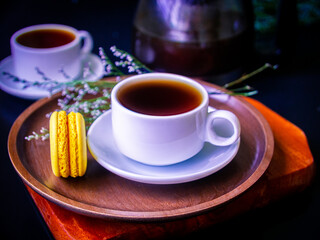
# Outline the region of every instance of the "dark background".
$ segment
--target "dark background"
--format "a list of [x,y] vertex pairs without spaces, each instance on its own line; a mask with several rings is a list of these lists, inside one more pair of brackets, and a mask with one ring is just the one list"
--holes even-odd
[[[250,85],[259,90],[259,94],[254,97],[299,127],[306,133],[316,165],[319,163],[320,130],[319,126],[320,120],[320,56],[319,45],[320,41],[319,32],[319,20],[295,25],[293,35],[285,36],[285,41],[290,48],[288,54],[281,58],[272,51],[265,53],[263,45],[269,46],[275,43],[268,38],[272,33],[257,32],[256,43],[259,51],[253,58],[246,70],[249,71],[269,60],[274,63],[280,63],[278,71],[267,71],[251,80]],[[136,0],[99,1],[95,0],[48,0],[44,1],[36,0],[23,1],[19,0],[4,1],[0,2],[0,60],[10,55],[9,39],[14,32],[26,26],[44,23],[57,23],[70,25],[80,30],[87,30],[92,34],[95,44],[93,52],[98,54],[98,47],[108,48],[113,45],[130,52],[131,48],[131,38],[132,22],[137,2]],[[249,212],[223,223],[218,224],[204,231],[193,234],[191,237],[199,239],[211,239],[217,237],[228,239],[319,239],[320,215],[320,199],[319,178],[317,175],[313,184],[305,191],[287,197],[266,207]],[[21,112],[34,101],[19,99],[0,90],[0,175],[1,191],[0,210],[1,222],[0,233],[1,239],[50,239],[51,235],[28,194],[22,182],[12,166],[7,151],[7,139],[11,125]],[[273,33],[277,34],[276,28]]]

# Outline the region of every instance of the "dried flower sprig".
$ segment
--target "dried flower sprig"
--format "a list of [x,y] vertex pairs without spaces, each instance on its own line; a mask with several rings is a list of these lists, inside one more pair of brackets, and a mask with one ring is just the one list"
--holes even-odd
[[50,80],[46,80],[41,82],[35,81],[37,82],[33,82],[23,79],[21,79],[14,75],[8,72],[3,71],[2,74],[3,75],[15,82],[21,83],[22,85],[22,89],[25,89],[31,87],[35,87],[43,89],[48,90],[49,94],[52,90],[52,89],[56,87],[59,83],[56,81]]
[[104,67],[104,75],[111,76],[121,76],[125,74],[123,73],[122,73],[110,59],[106,54],[103,48],[101,46],[99,49],[99,53],[102,63]]
[[209,94],[227,94],[233,96],[250,96],[254,95],[258,93],[258,91],[254,89],[250,86],[246,85],[242,87],[234,88],[233,87],[242,83],[256,75],[267,69],[277,70],[278,66],[279,65],[272,65],[269,63],[265,63],[263,66],[255,70],[250,73],[246,74],[239,78],[231,82],[224,85],[223,87],[227,90],[226,92],[220,91],[209,92]]
[[127,52],[117,48],[116,46],[112,46],[110,49],[114,56],[120,58],[120,61],[115,61],[116,68],[117,67],[127,68],[128,73],[131,74],[135,73],[138,74],[148,73],[153,71],[140,62],[139,60]]
[[227,90],[227,94],[231,95],[232,96],[252,96],[257,94],[258,92],[258,90],[256,90],[250,86],[246,85],[246,86],[238,88],[234,88],[228,91]]
[[[70,87],[65,87],[62,92],[62,98],[58,98],[58,106],[60,110],[64,110],[68,113],[73,111],[81,113],[84,117],[86,124],[87,129],[94,120],[102,114],[102,113],[110,108],[110,99],[111,89],[118,83],[113,81],[106,81],[90,82],[82,81],[75,85]],[[50,114],[47,114],[47,117],[50,117]]]
[[[55,90],[62,90],[62,98],[58,98],[58,106],[60,110],[64,110],[68,113],[72,111],[82,113],[86,123],[86,129],[102,114],[107,110],[110,109],[110,99],[111,89],[121,80],[121,76],[127,75],[120,69],[126,69],[126,72],[131,74],[133,73],[140,74],[149,72],[153,72],[131,55],[124,51],[112,46],[110,50],[115,58],[121,59],[113,62],[106,54],[103,48],[99,48],[99,53],[104,69],[104,76],[116,76],[118,81],[101,81],[91,82],[87,80],[79,80],[60,83],[45,76],[45,74],[38,69],[38,73],[42,76],[43,82],[33,82],[31,83],[25,80],[22,80],[8,73],[3,73],[14,80],[23,83],[26,88],[31,86],[41,87],[47,89],[51,93]],[[278,67],[266,63],[264,66],[230,83],[224,85],[227,91],[225,92],[221,91],[209,92],[209,94],[223,94],[249,96],[256,94],[258,92],[247,85],[243,87],[233,88],[232,87],[241,83],[268,68],[276,69]],[[39,139],[45,140],[49,138],[49,131],[42,127],[39,134],[33,131],[32,135],[25,137],[26,140]],[[88,63],[83,72],[85,77],[94,73]],[[62,68],[61,72],[64,74],[65,78],[69,78]],[[50,117],[51,113],[47,113],[46,117]]]
[[33,139],[37,140],[40,139],[43,141],[49,138],[49,130],[43,127],[40,130],[40,134],[39,134],[34,131],[33,130],[32,135],[26,136],[25,139],[29,141]]
[[[57,104],[59,108],[58,110],[64,110],[68,113],[72,112],[78,112],[82,114],[85,120],[86,125],[86,129],[104,112],[110,108],[110,97],[111,89],[118,83],[113,81],[86,82],[85,81],[81,82],[79,81],[78,83],[72,86],[66,86],[62,91],[62,98],[59,98]],[[29,141],[34,139],[36,140],[40,139],[45,140],[49,138],[49,132],[46,128],[42,128],[39,134],[35,132],[31,135],[24,138]],[[51,117],[52,112],[46,114],[47,119]],[[91,94],[91,98],[87,97]]]
[[238,84],[242,83],[252,77],[256,75],[269,68],[275,70],[278,68],[278,65],[272,65],[269,63],[265,63],[263,66],[255,70],[250,73],[244,75],[238,79],[232,82],[225,84],[223,87],[227,89],[231,89],[229,88],[231,87]]

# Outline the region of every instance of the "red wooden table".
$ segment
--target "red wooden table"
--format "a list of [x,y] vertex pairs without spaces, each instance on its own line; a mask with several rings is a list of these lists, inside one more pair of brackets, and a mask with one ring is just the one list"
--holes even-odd
[[185,235],[196,230],[200,230],[222,221],[226,220],[252,209],[262,207],[283,197],[303,190],[310,185],[315,173],[314,161],[308,145],[306,137],[303,131],[259,102],[250,98],[246,98],[247,101],[259,110],[269,123],[274,135],[275,144],[273,157],[267,170],[264,174],[252,187],[236,198],[227,203],[204,214],[188,218],[164,222],[152,222],[144,223],[123,221],[111,219],[110,220],[94,218],[78,214],[63,208],[47,200],[28,187],[27,188],[53,235],[57,239],[111,239],[115,238],[126,239],[144,239],[146,238],[155,239]]

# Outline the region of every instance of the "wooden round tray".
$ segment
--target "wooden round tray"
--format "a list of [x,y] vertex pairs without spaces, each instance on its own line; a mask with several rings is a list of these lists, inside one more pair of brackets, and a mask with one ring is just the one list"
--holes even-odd
[[[256,182],[266,170],[271,160],[274,142],[272,132],[267,122],[255,108],[240,97],[232,97],[225,95],[211,95],[210,105],[218,109],[225,109],[234,112],[239,118],[241,125],[241,141],[239,150],[235,158],[223,169],[205,178],[188,183],[168,185],[156,185],[139,183],[122,178],[108,171],[99,165],[88,152],[88,168],[84,177],[74,179],[70,178],[65,179],[54,176],[51,169],[49,141],[27,141],[23,138],[35,131],[39,132],[41,127],[48,128],[49,120],[44,116],[57,108],[57,99],[61,96],[57,94],[50,98],[44,98],[34,103],[19,116],[11,128],[8,141],[8,150],[13,165],[24,182],[41,195],[53,202],[70,210],[83,214],[96,217],[144,221],[165,220],[184,217],[202,213],[229,201],[242,193]],[[215,90],[217,86],[204,82],[200,82],[210,91]]]

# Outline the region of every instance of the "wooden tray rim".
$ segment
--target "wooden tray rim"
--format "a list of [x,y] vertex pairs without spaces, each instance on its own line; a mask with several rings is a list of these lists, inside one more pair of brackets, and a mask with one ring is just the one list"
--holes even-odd
[[[134,221],[150,221],[169,220],[201,214],[231,200],[247,190],[263,175],[269,165],[273,154],[274,144],[274,140],[272,131],[267,121],[257,109],[241,97],[235,97],[261,123],[265,138],[266,144],[264,155],[256,170],[242,184],[223,195],[210,201],[191,206],[184,208],[162,211],[150,211],[142,212],[107,209],[102,207],[99,207],[74,200],[55,192],[37,180],[24,166],[19,157],[16,143],[21,128],[25,120],[36,110],[46,104],[60,97],[62,93],[58,93],[49,98],[44,98],[37,101],[27,108],[15,121],[10,130],[8,138],[8,150],[11,161],[15,169],[24,182],[39,194],[45,198],[55,203],[72,211],[92,217],[116,219]],[[212,88],[221,89],[221,88],[213,84],[201,81],[199,82],[203,85]]]

